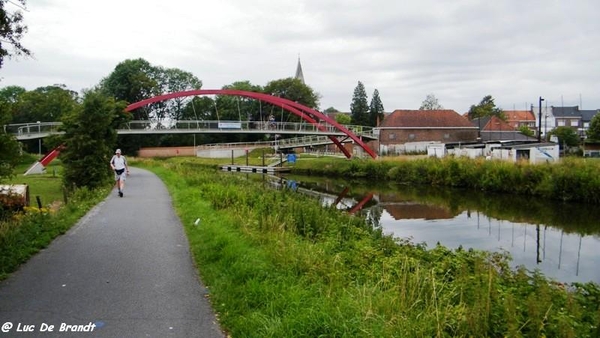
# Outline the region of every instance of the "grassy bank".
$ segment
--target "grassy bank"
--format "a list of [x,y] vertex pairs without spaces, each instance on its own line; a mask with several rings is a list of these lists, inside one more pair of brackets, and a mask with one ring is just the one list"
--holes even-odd
[[317,201],[289,191],[277,192],[231,174],[219,173],[200,164],[195,159],[175,159],[166,161],[143,161],[136,163],[156,172],[168,186],[182,221],[203,280],[210,289],[211,299],[224,327],[235,337],[458,337],[462,336],[491,337],[592,337],[600,335],[600,291],[595,284],[564,285],[550,281],[538,274],[510,270],[506,256],[475,251],[451,251],[440,246],[429,250],[405,241],[396,240],[368,227],[363,219],[324,208]]
[[413,160],[362,160],[358,159],[342,160],[333,158],[303,159],[294,166],[293,172],[301,174],[364,178],[401,183],[447,186],[485,191],[516,194],[566,201],[582,202],[592,204],[600,204],[600,161],[577,159],[563,159],[560,163],[537,165],[521,162],[515,164],[504,161],[487,161],[483,159],[451,158],[442,159],[432,158],[421,158]]

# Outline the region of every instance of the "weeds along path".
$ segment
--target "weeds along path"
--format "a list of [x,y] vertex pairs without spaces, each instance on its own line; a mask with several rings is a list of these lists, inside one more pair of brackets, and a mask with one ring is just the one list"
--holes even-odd
[[168,192],[158,177],[146,170],[132,168],[130,177],[126,182],[123,199],[117,196],[116,190],[103,202],[90,211],[80,222],[64,235],[59,237],[7,279],[0,283],[0,322],[12,324],[1,327],[14,334],[18,324],[27,325],[39,336],[43,325],[54,325],[54,334],[60,335],[60,325],[94,325],[93,332],[95,337],[177,336],[182,337],[224,337],[207,298],[207,290],[199,280],[189,252],[188,242],[183,232],[181,223],[174,212]]

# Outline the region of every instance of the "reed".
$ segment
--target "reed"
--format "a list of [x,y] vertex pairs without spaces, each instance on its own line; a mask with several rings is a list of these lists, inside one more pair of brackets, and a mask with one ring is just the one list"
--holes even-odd
[[[458,337],[462,336],[501,337],[507,336],[540,337],[594,336],[598,331],[600,290],[596,284],[563,285],[522,269],[511,270],[507,255],[468,250],[452,250],[439,246],[429,249],[406,240],[392,238],[369,226],[365,219],[322,207],[319,202],[288,191],[274,191],[238,175],[219,173],[191,160],[185,162],[145,161],[142,165],[156,172],[168,186],[190,242],[191,249],[203,280],[210,290],[210,297],[224,327],[232,336],[257,337],[343,336],[362,337],[410,337],[415,336]],[[430,172],[415,160],[408,165],[425,174]],[[449,177],[436,169],[430,173],[442,181]],[[511,179],[505,168],[498,168],[498,175]],[[469,163],[453,163],[458,173]]]

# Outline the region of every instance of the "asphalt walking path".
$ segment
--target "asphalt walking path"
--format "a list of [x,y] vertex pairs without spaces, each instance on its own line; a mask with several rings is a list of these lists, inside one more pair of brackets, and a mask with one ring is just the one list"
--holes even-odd
[[[180,221],[174,212],[168,191],[160,179],[150,171],[130,167],[131,173],[125,184],[124,197],[119,198],[115,189],[107,199],[94,208],[69,231],[35,256],[10,277],[0,284],[0,337],[66,337],[224,337],[207,297],[207,290],[198,277]],[[73,334],[73,328],[81,331]]]

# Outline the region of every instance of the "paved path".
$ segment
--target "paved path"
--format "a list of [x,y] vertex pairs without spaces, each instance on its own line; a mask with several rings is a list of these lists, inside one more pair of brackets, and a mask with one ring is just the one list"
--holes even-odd
[[[81,332],[67,336],[94,337],[224,337],[206,297],[207,291],[198,278],[181,223],[173,211],[169,194],[160,179],[149,171],[131,168],[131,176],[127,179],[124,198],[118,198],[115,190],[66,234],[57,238],[50,246],[34,257],[9,278],[0,283],[0,337],[14,337],[18,325],[34,325],[33,332],[20,335],[26,337],[65,337],[65,332],[59,332],[61,324],[74,325],[96,324],[94,332]],[[45,325],[54,325],[54,333],[40,332]],[[3,332],[10,326],[7,322],[13,323],[8,333]]]

